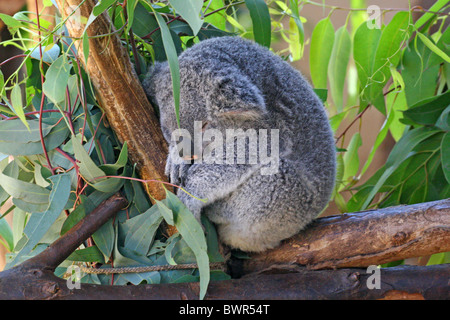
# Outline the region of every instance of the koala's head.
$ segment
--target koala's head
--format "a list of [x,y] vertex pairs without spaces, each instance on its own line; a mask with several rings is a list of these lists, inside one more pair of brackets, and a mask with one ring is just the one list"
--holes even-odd
[[180,58],[180,105],[179,109],[180,121],[180,127],[178,127],[173,96],[172,81],[169,67],[167,63],[157,63],[152,68],[143,83],[146,92],[153,104],[159,108],[162,131],[166,140],[170,143],[172,134],[176,129],[186,129],[193,138],[194,130],[199,128],[203,131],[210,129],[218,129],[224,133],[226,129],[259,127],[256,123],[260,121],[266,112],[264,99],[259,89],[237,70],[231,70],[224,67],[212,68],[199,62]]

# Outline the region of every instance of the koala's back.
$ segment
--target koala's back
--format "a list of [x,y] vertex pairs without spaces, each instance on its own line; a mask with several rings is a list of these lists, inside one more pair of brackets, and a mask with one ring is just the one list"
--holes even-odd
[[[278,245],[280,241],[293,235],[306,226],[326,205],[333,189],[335,177],[335,147],[331,129],[323,105],[308,83],[297,70],[262,46],[238,37],[222,37],[203,41],[182,53],[179,58],[181,81],[180,91],[186,105],[181,104],[181,119],[193,111],[184,108],[197,108],[196,113],[201,114],[201,109],[208,105],[207,100],[217,88],[210,79],[226,78],[232,73],[236,79],[245,78],[259,90],[263,98],[265,113],[262,122],[256,122],[259,128],[278,129],[280,142],[279,157],[279,169],[276,174],[262,175],[257,172],[247,176],[248,169],[242,169],[246,179],[235,183],[236,188],[222,193],[216,192],[214,201],[201,210],[217,225],[219,234],[223,242],[246,251],[261,251]],[[171,81],[167,64],[164,71],[158,71],[153,80],[155,86],[152,90],[160,104],[168,105],[171,98]],[[220,175],[231,169],[224,164],[205,174],[196,176],[190,187],[201,186],[191,192],[200,192],[209,186],[220,185]],[[200,165],[193,164],[188,171],[193,175],[202,171]],[[165,112],[171,112],[172,106]],[[209,198],[208,192],[204,197]]]
[[327,180],[331,177],[334,184],[335,156],[334,141],[326,113],[322,103],[314,92],[309,84],[297,70],[267,49],[253,42],[237,37],[221,37],[203,41],[181,54],[179,58],[181,73],[185,75],[186,80],[194,78],[201,78],[207,73],[213,73],[218,77],[227,75],[232,72],[238,72],[249,79],[261,92],[263,96],[268,115],[266,119],[267,127],[280,130],[281,150],[281,155],[295,162],[300,161],[307,170],[316,176]]

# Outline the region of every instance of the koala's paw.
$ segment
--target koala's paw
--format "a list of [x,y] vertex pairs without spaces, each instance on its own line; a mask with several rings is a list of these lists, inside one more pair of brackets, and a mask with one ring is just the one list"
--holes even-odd
[[169,179],[170,182],[174,184],[179,186],[183,186],[185,182],[186,178],[188,174],[188,170],[190,166],[190,164],[180,163],[182,164],[174,163],[171,158],[171,157],[169,157],[166,164],[165,173]]

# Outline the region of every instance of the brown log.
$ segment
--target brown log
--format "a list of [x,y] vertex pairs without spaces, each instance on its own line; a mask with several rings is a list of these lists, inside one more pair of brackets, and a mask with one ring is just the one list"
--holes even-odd
[[284,242],[277,248],[258,254],[251,255],[251,259],[244,261],[242,273],[246,274],[266,268],[273,264],[296,264],[305,265],[310,269],[361,267],[386,263],[412,257],[416,257],[450,251],[450,199],[411,205],[396,206],[387,208],[320,218],[313,222],[310,227]]
[[[152,108],[138,79],[127,53],[118,36],[114,33],[114,27],[107,14],[100,14],[87,30],[89,38],[89,57],[85,67],[95,87],[97,100],[104,111],[111,126],[122,143],[126,141],[128,145],[129,155],[132,162],[136,163],[142,179],[149,180],[153,179],[167,181],[164,172],[165,160],[167,153],[167,146],[162,134],[158,120]],[[83,21],[87,21],[96,3],[94,0],[55,0],[63,18],[68,16],[83,2],[84,2],[76,12],[80,12],[82,19],[70,18],[67,25],[71,37],[78,39],[82,36],[85,26]],[[149,183],[149,193],[158,200],[165,198],[165,192],[160,182]],[[84,63],[82,40],[75,41],[80,61]]]
[[[274,266],[273,262],[271,267],[240,279],[210,283],[206,299],[446,299],[450,298],[450,264],[431,266],[403,266],[395,268],[380,269],[380,289],[370,289],[367,284],[373,274],[364,269],[314,270],[292,265]],[[132,286],[103,286],[82,284],[80,289],[69,289],[65,280],[56,277],[53,273],[55,267],[77,246],[124,205],[125,200],[118,195],[108,200],[43,252],[35,257],[13,268],[0,273],[0,299],[197,299],[199,295],[199,283],[190,283]],[[371,216],[377,213],[381,216],[390,215],[399,218],[398,214],[410,215],[402,218],[406,224],[410,218],[420,221],[416,216],[419,209],[431,228],[420,228],[433,230],[436,222],[444,222],[438,213],[444,213],[449,204],[448,200],[418,205],[406,206],[398,213],[399,207],[389,208],[371,212]],[[343,238],[352,238],[353,232],[357,234],[360,230],[346,229],[339,235],[333,234],[342,244]],[[328,220],[329,226],[342,223],[341,218],[334,223]],[[372,228],[377,229],[378,220],[374,217]],[[415,240],[418,242],[430,240],[426,237]],[[361,215],[361,221],[369,213],[364,211]],[[352,246],[349,246],[349,260],[351,261]],[[317,235],[328,236],[319,230]],[[319,254],[312,246],[312,254]],[[436,253],[443,248],[435,247]],[[351,214],[354,219],[359,214]],[[411,254],[416,254],[410,250],[405,250]],[[375,265],[380,262],[371,260]],[[438,227],[446,229],[445,225]],[[386,217],[380,221],[385,222]]]
[[[318,270],[319,271],[303,270],[294,273],[280,274],[260,274],[246,278],[214,282],[210,283],[205,299],[253,300],[296,299],[337,299],[341,300],[350,299],[441,299],[445,300],[450,298],[449,282],[450,264],[423,267],[419,266],[405,266],[381,269],[380,274],[381,285],[379,289],[369,287],[371,274],[362,269]],[[186,300],[197,300],[199,296],[199,283],[189,283],[129,286],[107,286],[87,284],[81,284],[79,289],[69,289],[65,280],[58,278],[48,271],[28,269],[20,269],[13,272],[8,270],[0,274],[0,299],[57,299],[70,300],[85,299],[89,300],[106,299]]]

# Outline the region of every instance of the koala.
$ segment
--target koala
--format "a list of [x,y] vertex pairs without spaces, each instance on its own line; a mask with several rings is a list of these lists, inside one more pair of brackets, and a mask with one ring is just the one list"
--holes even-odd
[[[220,37],[202,41],[183,52],[179,57],[180,77],[179,127],[176,117],[170,71],[167,62],[154,64],[142,83],[151,101],[159,108],[162,132],[169,145],[166,173],[172,183],[177,184],[195,196],[178,190],[177,195],[198,220],[203,213],[216,225],[221,242],[233,248],[248,252],[259,252],[278,246],[281,241],[292,236],[306,227],[324,208],[329,200],[335,181],[335,149],[333,136],[324,106],[309,84],[297,70],[267,49],[253,42],[237,37]],[[191,138],[200,132],[211,138],[193,144],[194,152],[190,157],[180,153],[179,142],[171,134],[180,128]],[[250,138],[259,142],[256,149]],[[183,148],[187,155],[192,148]],[[226,135],[231,132],[236,134],[230,138]]]

